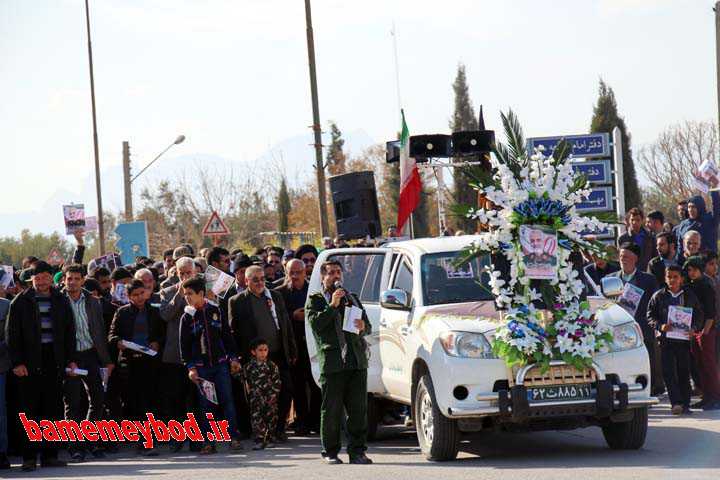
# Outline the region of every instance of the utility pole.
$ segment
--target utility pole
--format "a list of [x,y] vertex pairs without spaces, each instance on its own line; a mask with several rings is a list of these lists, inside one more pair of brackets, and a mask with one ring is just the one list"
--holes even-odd
[[325,169],[323,160],[321,130],[318,100],[317,80],[316,75],[314,44],[310,0],[305,0],[305,6],[307,33],[307,43],[313,115],[314,144],[316,156],[316,172],[318,187],[318,195],[321,237],[329,236],[328,216],[326,200]]
[[125,221],[129,222],[133,221],[133,212],[131,178],[130,150],[128,141],[123,141],[122,145],[123,163],[123,177],[124,189],[125,211]]
[[720,1],[717,1],[713,9],[715,13],[716,41],[716,85],[718,101],[718,124],[720,128]]
[[91,41],[90,24],[89,7],[88,0],[85,0],[86,22],[88,41],[88,53],[90,81],[93,131],[95,173],[97,202],[97,217],[100,255],[105,255],[105,235],[101,191],[100,169],[98,141],[96,114],[93,63]]

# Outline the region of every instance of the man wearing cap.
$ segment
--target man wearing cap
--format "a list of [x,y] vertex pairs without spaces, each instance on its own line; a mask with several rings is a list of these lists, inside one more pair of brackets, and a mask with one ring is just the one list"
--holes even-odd
[[654,395],[664,390],[660,363],[657,353],[658,346],[654,330],[647,322],[647,307],[650,299],[659,287],[654,276],[638,269],[638,260],[641,254],[640,248],[636,243],[626,242],[620,245],[619,260],[621,269],[607,276],[621,278],[627,292],[631,289],[628,284],[635,288],[635,292],[642,295],[640,301],[631,307],[626,308],[640,326],[643,333],[645,345],[648,352],[651,368],[651,389]]
[[[6,327],[6,334],[12,369],[18,380],[19,402],[28,418],[38,421],[62,419],[62,382],[66,375],[73,377],[74,373],[66,373],[66,367],[73,371],[76,367],[76,339],[72,308],[67,298],[52,286],[52,267],[44,261],[38,261],[33,268],[32,287],[16,297],[11,304]],[[36,469],[38,446],[41,451],[41,466],[46,467],[67,465],[57,458],[58,448],[57,443],[45,442],[32,442],[24,435],[22,470],[31,471]]]

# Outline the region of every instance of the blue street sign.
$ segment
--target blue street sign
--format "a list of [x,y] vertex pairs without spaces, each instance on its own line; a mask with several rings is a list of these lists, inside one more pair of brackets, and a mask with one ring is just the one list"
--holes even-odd
[[125,265],[134,263],[137,256],[149,256],[149,245],[147,229],[147,225],[145,221],[136,221],[138,222],[119,223],[115,229],[114,233],[119,237],[115,245],[119,251],[122,261]]
[[608,158],[603,160],[597,160],[578,162],[572,162],[572,168],[576,174],[583,174],[591,184],[608,184],[612,182],[612,175],[610,161]]
[[614,210],[613,201],[613,196],[612,187],[608,186],[606,187],[600,187],[592,188],[590,194],[586,200],[576,205],[576,210],[580,212],[598,212]]
[[528,139],[528,151],[532,154],[533,150],[542,145],[545,149],[543,153],[547,156],[551,155],[560,141],[564,139],[571,144],[573,157],[580,158],[589,158],[606,157],[610,156],[609,141],[609,135],[606,133],[599,133],[595,134],[573,135],[546,137],[537,137]]

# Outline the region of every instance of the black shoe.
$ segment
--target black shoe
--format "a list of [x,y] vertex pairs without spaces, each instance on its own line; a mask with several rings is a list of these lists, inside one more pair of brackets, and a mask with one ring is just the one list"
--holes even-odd
[[374,462],[369,458],[368,458],[364,453],[359,455],[351,457],[349,463],[352,464],[361,464],[366,465],[371,464]]
[[260,441],[259,442],[255,442],[252,448],[252,450],[257,451],[262,450],[266,448],[266,444],[264,442]]
[[118,445],[114,443],[106,443],[104,446],[104,451],[111,454],[118,453],[119,449]]
[[6,454],[0,454],[0,470],[4,470],[12,468],[8,458]]
[[44,459],[41,459],[41,467],[45,468],[50,467],[65,467],[67,466],[67,462],[60,460],[56,458],[48,458]]
[[143,456],[148,457],[156,457],[160,454],[157,448],[158,447],[152,447],[154,448],[146,449],[142,454]]
[[183,443],[179,442],[173,442],[170,446],[169,448],[170,452],[174,454],[178,453],[182,450],[183,446]]
[[705,402],[706,401],[702,400],[690,405],[690,408],[695,409],[703,409],[705,405]]
[[22,462],[21,470],[25,472],[31,472],[36,470],[37,468],[37,463],[36,459],[27,459]]
[[689,407],[683,407],[682,414],[685,415],[692,415],[692,412]]
[[85,461],[85,456],[84,452],[78,451],[76,451],[70,454],[70,462],[73,463],[81,463]]
[[275,443],[285,443],[288,441],[288,437],[286,433],[284,432],[278,432],[272,437]]
[[94,459],[102,459],[106,458],[106,456],[103,450],[99,447],[96,447],[91,450],[90,449],[90,453]]
[[339,459],[337,455],[323,455],[322,457],[325,462],[326,463],[330,465],[335,465],[345,463],[340,459]]
[[203,448],[203,444],[202,442],[190,441],[189,447],[189,451],[192,452],[200,452]]

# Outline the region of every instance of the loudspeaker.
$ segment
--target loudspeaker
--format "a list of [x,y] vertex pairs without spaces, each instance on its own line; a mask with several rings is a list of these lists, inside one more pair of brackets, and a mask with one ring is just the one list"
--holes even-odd
[[437,134],[431,135],[419,135],[410,137],[410,141],[409,152],[410,156],[416,158],[416,161],[422,161],[418,159],[437,158],[446,158],[451,156],[452,147],[450,135]]
[[483,153],[487,153],[491,151],[494,145],[495,141],[494,131],[490,130],[482,130],[480,131],[469,131],[457,132],[452,134],[452,147],[453,155],[458,157],[476,155]]
[[373,171],[362,171],[333,176],[329,178],[329,183],[335,214],[337,233],[343,235],[348,239],[358,239],[367,237],[376,238],[382,236],[382,232]]
[[399,139],[398,140],[386,142],[386,163],[394,163],[400,161],[400,143]]

